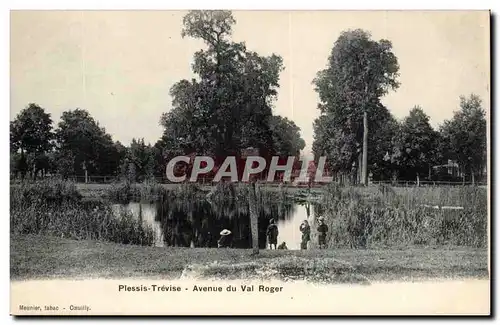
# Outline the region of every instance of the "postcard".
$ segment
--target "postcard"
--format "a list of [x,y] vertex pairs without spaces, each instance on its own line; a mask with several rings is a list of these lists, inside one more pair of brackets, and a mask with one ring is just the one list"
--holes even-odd
[[11,10],[10,79],[10,314],[17,316],[44,315],[84,316],[113,315],[490,315],[490,11],[245,11],[241,10],[57,11]]

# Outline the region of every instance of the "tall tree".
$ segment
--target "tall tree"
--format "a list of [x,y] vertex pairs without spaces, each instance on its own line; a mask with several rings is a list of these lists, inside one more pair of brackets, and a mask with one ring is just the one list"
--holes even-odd
[[[368,174],[367,170],[368,164],[368,137],[369,121],[373,116],[375,111],[380,105],[380,98],[387,94],[389,90],[398,88],[399,84],[397,80],[399,67],[398,61],[392,50],[392,43],[387,40],[373,41],[369,33],[363,30],[357,29],[342,32],[335,44],[330,55],[327,68],[318,72],[317,76],[313,82],[320,97],[319,108],[323,114],[331,115],[332,128],[336,128],[338,136],[346,138],[337,142],[345,149],[349,147],[357,158],[358,164],[362,166],[362,182],[366,185]],[[355,157],[352,162],[342,165],[356,165]],[[322,145],[316,145],[317,149]],[[331,146],[328,150],[334,150]],[[363,159],[359,159],[361,153]]]
[[21,173],[23,179],[28,169],[34,179],[40,170],[43,174],[48,171],[50,167],[48,154],[51,150],[53,146],[52,141],[53,137],[52,128],[52,120],[49,113],[45,113],[44,109],[36,104],[31,103],[17,115],[16,119],[10,123],[10,144],[11,154],[16,154],[18,150],[21,150],[20,155],[15,158],[17,162],[15,171]]
[[415,106],[404,120],[401,126],[396,150],[398,158],[398,162],[404,172],[403,176],[407,179],[417,179],[417,183],[421,176],[429,174],[433,165],[437,163],[437,146],[438,134],[431,126],[429,122],[429,118],[419,106]]
[[[145,144],[144,139],[132,139],[131,145],[127,150],[124,161],[123,162],[125,166],[122,167],[122,171],[125,171],[125,176],[127,176],[130,181],[140,181],[149,180],[153,179],[154,175],[155,167],[155,155],[153,149],[149,144]],[[133,171],[134,169],[133,177],[130,177],[129,173],[132,167]]]
[[111,136],[102,128],[99,125],[87,111],[82,109],[74,109],[63,113],[55,133],[57,146],[57,157],[59,164],[59,170],[63,175],[68,176],[72,174],[82,175],[86,169],[89,174],[100,175],[114,175],[119,165],[119,157],[117,148],[113,142]]
[[482,173],[486,166],[487,158],[487,126],[485,116],[485,112],[483,108],[481,99],[476,94],[472,94],[468,97],[460,96],[460,110],[456,111],[453,117],[450,121],[446,121],[441,128],[441,133],[444,141],[449,147],[448,153],[450,158],[457,160],[465,175],[469,175],[472,182],[475,182],[475,176]]
[[241,149],[252,147],[259,148],[262,153],[272,153],[272,132],[269,126],[269,120],[272,115],[272,105],[277,93],[279,74],[283,69],[281,57],[274,55],[263,57],[254,52],[247,51],[245,44],[231,41],[231,31],[235,20],[229,11],[192,11],[184,17],[183,35],[203,40],[208,48],[196,52],[192,68],[199,78],[191,80],[181,80],[172,87],[171,92],[173,109],[162,116],[161,123],[165,130],[162,138],[166,155],[193,152],[211,155],[220,160],[229,155],[239,155]]
[[350,175],[353,164],[356,160],[359,154],[359,142],[356,141],[356,133],[346,125],[343,127],[336,122],[333,114],[323,113],[314,122],[313,126],[314,130],[314,135],[313,150],[315,161],[318,161],[319,157],[325,156],[328,163],[328,168],[334,172],[344,174]]
[[44,109],[37,104],[31,103],[16,116],[15,120],[10,123],[10,137],[11,151],[16,152],[20,149],[28,153],[45,153],[51,149],[51,141],[53,137],[52,130],[52,120],[49,113],[46,113]]
[[369,121],[369,129],[373,131],[370,136],[370,144],[368,152],[368,166],[373,176],[373,180],[387,180],[392,178],[396,167],[390,159],[394,146],[394,140],[400,131],[399,125],[398,121],[394,118],[386,108],[380,105],[379,109],[371,117]]
[[269,121],[270,127],[272,131],[273,145],[274,150],[276,155],[284,157],[289,156],[296,156],[300,155],[300,151],[304,149],[305,145],[305,141],[301,138],[300,133],[300,129],[294,122],[290,120],[285,117],[277,116],[272,116]]
[[[48,154],[53,146],[52,141],[53,137],[52,128],[52,120],[49,113],[46,113],[44,109],[37,104],[31,103],[17,115],[15,119],[10,124],[10,153],[15,155],[16,168],[15,170],[20,172],[23,178],[29,169],[34,179],[40,169],[42,173],[48,169]],[[20,149],[21,153],[18,157],[16,154]]]
[[[161,122],[165,129],[162,140],[167,147],[164,153],[167,155],[181,153],[201,153],[214,156],[216,167],[229,155],[240,157],[242,149],[250,147],[258,148],[261,155],[269,155],[273,153],[273,135],[269,123],[272,113],[272,104],[276,97],[279,84],[279,75],[283,68],[282,58],[274,54],[266,58],[246,49],[245,43],[236,43],[231,40],[232,28],[236,22],[230,11],[191,11],[184,17],[182,35],[202,40],[208,47],[194,54],[193,72],[199,76],[198,80],[182,80],[172,87],[173,109],[168,113],[163,115]],[[252,226],[252,236],[257,243],[257,234]]]

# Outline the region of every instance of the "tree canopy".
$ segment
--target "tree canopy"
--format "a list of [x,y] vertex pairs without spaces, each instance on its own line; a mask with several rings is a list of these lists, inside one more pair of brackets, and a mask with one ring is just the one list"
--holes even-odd
[[[295,121],[272,113],[280,86],[280,75],[285,68],[283,60],[278,54],[262,55],[248,48],[245,43],[235,41],[232,34],[236,21],[230,11],[194,11],[187,13],[183,18],[181,36],[202,40],[205,46],[195,52],[191,66],[195,78],[178,80],[170,89],[171,105],[159,119],[164,132],[154,145],[146,144],[140,133],[126,146],[112,138],[86,110],[78,108],[63,112],[55,129],[51,115],[36,103],[29,103],[10,123],[11,170],[16,176],[20,171],[23,178],[28,171],[36,176],[38,170],[68,176],[82,176],[85,171],[91,175],[120,176],[132,181],[141,181],[164,176],[166,163],[170,158],[180,155],[206,155],[215,158],[215,171],[227,156],[239,156],[244,149],[258,148],[260,155],[269,160],[272,155],[280,156],[281,162],[289,156],[301,157],[306,144]],[[434,131],[425,110],[416,104],[402,120],[397,120],[382,103],[382,98],[399,87],[399,63],[389,39],[374,40],[368,31],[356,29],[343,31],[333,45],[325,69],[318,71],[312,85],[319,96],[319,117],[313,121],[314,138],[312,148],[315,159],[326,155],[327,168],[332,172],[346,176],[356,183],[367,175],[359,172],[367,165],[374,180],[387,180],[393,178],[412,179],[429,176],[434,166],[447,164],[449,160],[458,163],[460,177],[473,181],[478,177],[484,177],[487,161],[487,125],[485,108],[478,95],[460,96],[459,107],[452,117]]]
[[57,148],[59,165],[61,174],[66,175],[82,175],[85,170],[94,175],[112,175],[116,173],[119,163],[119,156],[118,151],[110,135],[106,133],[105,129],[100,126],[86,110],[80,109],[77,109],[63,112],[61,119],[55,132],[55,136]]
[[486,166],[487,158],[487,123],[485,117],[485,112],[483,108],[481,99],[476,94],[472,94],[468,97],[460,96],[460,109],[455,112],[452,119],[444,122],[440,129],[440,133],[443,139],[443,156],[458,161],[464,172],[472,178],[476,175],[482,173]]
[[[184,17],[182,35],[204,40],[208,48],[195,52],[192,68],[198,78],[190,80],[181,80],[172,87],[170,93],[173,99],[171,110],[162,116],[161,124],[164,128],[162,139],[165,155],[173,155],[194,153],[209,155],[221,160],[228,155],[239,155],[241,150],[249,147],[258,148],[262,155],[272,154],[285,148],[295,155],[297,148],[303,148],[298,129],[295,124],[284,122],[273,116],[272,110],[279,86],[279,74],[284,69],[282,58],[275,54],[266,57],[247,49],[245,44],[231,41],[232,26],[236,23],[230,11],[192,11]],[[298,144],[275,143],[280,139],[272,130],[271,123],[280,125],[299,137]]]
[[[313,150],[315,157],[326,155],[329,159],[331,169],[343,172],[359,171],[361,150],[363,138],[363,113],[368,111],[370,118],[368,122],[373,134],[377,135],[373,145],[367,151],[373,153],[373,148],[386,149],[391,139],[391,132],[380,132],[393,120],[388,111],[380,102],[380,98],[385,95],[388,91],[399,87],[398,77],[399,65],[396,57],[392,50],[392,43],[387,40],[373,41],[369,33],[362,29],[343,31],[335,43],[330,55],[326,69],[319,71],[313,83],[320,99],[319,108],[321,115],[314,123],[315,137],[313,145]],[[380,161],[380,157],[368,154],[369,165],[373,166],[376,161]]]
[[404,120],[401,125],[394,148],[394,160],[399,167],[401,173],[410,179],[421,175],[426,175],[430,172],[430,168],[434,165],[438,163],[437,158],[437,144],[438,137],[437,133],[431,126],[429,122],[429,117],[420,106],[416,106],[411,109],[409,114]]
[[50,150],[52,145],[51,140],[53,139],[52,126],[52,120],[50,114],[45,112],[43,108],[36,104],[30,103],[26,108],[22,110],[10,124],[10,140],[11,152],[16,152],[20,149],[28,153],[44,153]]

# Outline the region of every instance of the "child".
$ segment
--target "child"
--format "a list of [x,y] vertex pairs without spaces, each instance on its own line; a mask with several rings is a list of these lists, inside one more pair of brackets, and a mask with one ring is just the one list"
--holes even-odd
[[309,242],[310,238],[310,227],[307,220],[304,220],[300,226],[299,229],[302,233],[301,249],[307,249],[307,243]]
[[266,234],[270,247],[270,249],[272,249],[272,245],[274,245],[274,249],[276,249],[277,243],[278,234],[279,234],[278,228],[276,224],[275,225],[275,221],[272,217],[272,219],[270,219],[270,223],[267,229]]
[[218,248],[227,248],[231,247],[231,243],[232,239],[230,235],[231,235],[231,231],[225,229],[220,232],[221,237],[218,241]]
[[284,242],[278,246],[278,250],[288,250],[286,243],[287,242]]
[[328,231],[328,228],[324,222],[324,218],[322,217],[321,217],[317,220],[319,221],[319,225],[317,229],[318,233],[319,233],[318,238],[319,249],[326,248],[326,235]]

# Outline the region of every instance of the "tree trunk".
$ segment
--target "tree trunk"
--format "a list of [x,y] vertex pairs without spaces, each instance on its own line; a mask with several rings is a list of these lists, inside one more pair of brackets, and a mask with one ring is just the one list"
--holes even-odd
[[358,160],[356,178],[356,184],[363,184],[363,172],[362,168],[363,164],[363,153],[361,152],[358,156]]
[[255,181],[250,184],[249,199],[249,204],[250,216],[251,228],[252,242],[253,254],[259,254],[258,228],[258,205],[256,196]]
[[362,170],[362,184],[366,186],[367,184],[368,186],[368,168],[367,170],[368,164],[368,118],[366,108],[363,115],[363,125],[364,129],[363,134],[363,149]]
[[472,185],[475,185],[475,177],[473,168],[471,166],[471,179]]

